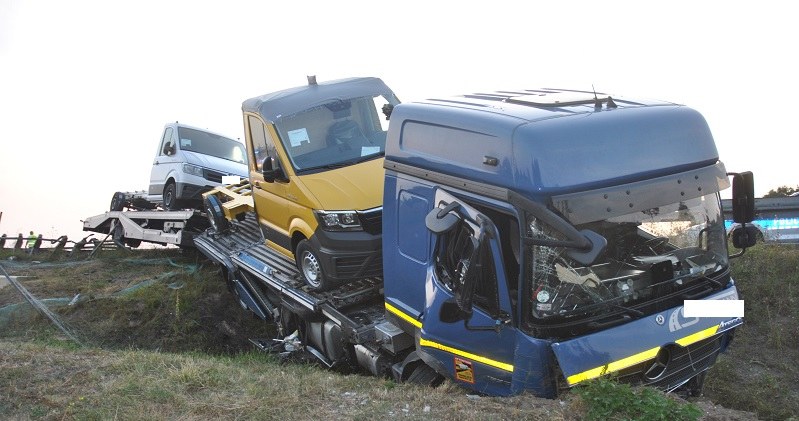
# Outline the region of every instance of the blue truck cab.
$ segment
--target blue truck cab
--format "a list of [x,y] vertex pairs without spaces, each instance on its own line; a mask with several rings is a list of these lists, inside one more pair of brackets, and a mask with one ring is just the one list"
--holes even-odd
[[726,234],[719,193],[731,184],[705,119],[694,109],[673,103],[616,98],[592,92],[542,89],[472,94],[400,104],[393,109],[386,145],[383,217],[384,298],[387,319],[415,339],[416,354],[427,365],[465,387],[496,396],[528,391],[546,397],[600,375],[612,374],[624,381],[655,386],[661,389],[700,391],[705,374],[743,321],[740,317],[685,318],[683,300],[739,299],[730,271]]

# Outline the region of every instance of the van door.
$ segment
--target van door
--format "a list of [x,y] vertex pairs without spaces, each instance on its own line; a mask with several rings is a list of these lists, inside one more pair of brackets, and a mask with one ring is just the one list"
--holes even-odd
[[[275,141],[267,130],[264,122],[254,115],[246,115],[247,132],[250,180],[252,184],[253,198],[263,237],[269,242],[290,257],[293,253],[289,231],[288,201],[286,197],[288,184],[287,169],[277,152]],[[263,173],[264,163],[266,159],[271,159],[282,168],[286,175],[286,179],[277,179],[271,182],[265,181]]]
[[152,166],[148,191],[149,195],[162,195],[166,181],[170,171],[178,160],[177,155],[178,150],[176,140],[176,135],[172,126],[166,126]]
[[437,237],[430,273],[426,281],[426,299],[419,349],[425,361],[441,372],[448,372],[451,378],[465,386],[490,394],[506,395],[511,393],[516,329],[510,324],[512,311],[505,272],[496,228],[490,219],[462,201],[439,189],[436,194],[435,206],[430,214],[456,221],[447,230],[433,234]]

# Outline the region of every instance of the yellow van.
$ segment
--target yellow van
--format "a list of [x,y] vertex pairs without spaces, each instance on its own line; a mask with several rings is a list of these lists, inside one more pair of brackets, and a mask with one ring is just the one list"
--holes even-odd
[[390,111],[399,101],[391,90],[378,78],[354,78],[317,84],[314,77],[309,77],[308,85],[275,92],[247,100],[242,105],[246,143],[249,156],[249,174],[258,221],[267,246],[294,260],[306,283],[314,290],[324,290],[350,280],[381,275],[383,160]]

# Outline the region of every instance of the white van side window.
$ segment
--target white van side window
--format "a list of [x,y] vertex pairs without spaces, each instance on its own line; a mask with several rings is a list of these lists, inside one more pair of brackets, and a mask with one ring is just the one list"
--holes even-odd
[[162,156],[167,155],[173,155],[175,152],[174,144],[172,140],[172,135],[173,131],[172,127],[167,127],[164,132],[160,148],[158,153]]

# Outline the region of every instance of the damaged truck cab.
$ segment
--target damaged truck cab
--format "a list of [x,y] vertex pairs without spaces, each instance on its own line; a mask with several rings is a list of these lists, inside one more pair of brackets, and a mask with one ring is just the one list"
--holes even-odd
[[742,317],[685,318],[682,309],[684,300],[738,300],[738,295],[730,270],[726,235],[719,193],[730,184],[705,119],[693,109],[672,103],[621,99],[595,93],[545,89],[476,94],[397,105],[393,112],[386,146],[383,221],[384,294],[387,319],[415,339],[415,355],[428,366],[468,388],[496,396],[528,390],[539,396],[556,396],[557,391],[606,374],[615,374],[619,379],[669,390],[683,387],[695,393],[701,389],[705,373],[728,344]]

